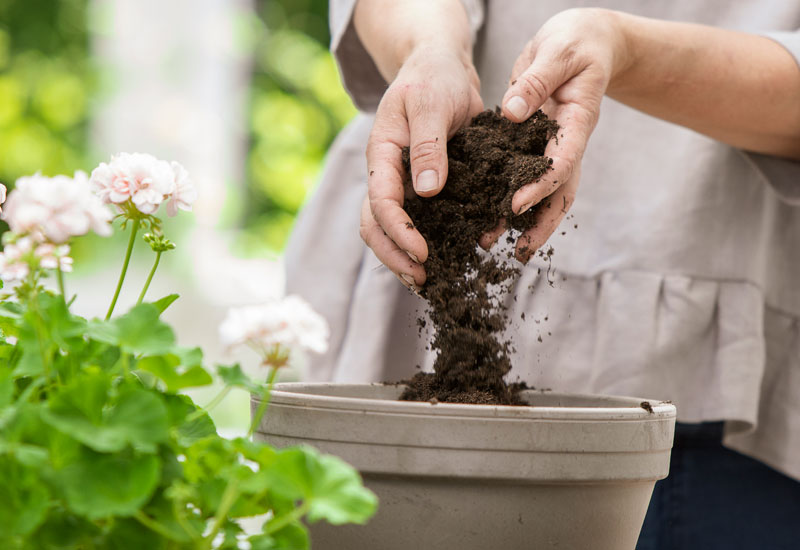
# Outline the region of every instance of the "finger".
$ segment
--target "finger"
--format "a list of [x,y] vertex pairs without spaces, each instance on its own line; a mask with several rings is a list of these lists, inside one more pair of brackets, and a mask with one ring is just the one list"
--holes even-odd
[[415,262],[386,235],[371,213],[369,200],[365,199],[362,204],[360,232],[362,238],[373,251],[377,258],[393,272],[408,287],[416,291],[425,283],[426,277],[425,270],[419,263]]
[[478,243],[483,249],[488,251],[497,241],[502,234],[506,231],[507,227],[505,218],[503,218],[497,227],[481,236]]
[[403,115],[398,115],[397,110],[403,108],[386,101],[381,103],[367,145],[368,187],[369,209],[376,222],[394,243],[411,257],[423,262],[427,259],[428,249],[424,239],[415,228],[410,218],[403,208],[404,196],[404,182],[406,174],[402,159],[402,148],[404,143],[408,143],[408,129]]
[[579,166],[574,173],[571,180],[562,186],[542,203],[538,211],[535,225],[518,238],[515,248],[515,255],[522,263],[527,263],[530,258],[547,240],[558,227],[574,201],[575,194],[580,176]]
[[517,58],[512,68],[511,75],[509,82],[509,87],[514,84],[518,78],[532,63],[535,53],[534,41],[529,41],[526,45],[521,53]]
[[410,137],[410,144],[409,153],[413,186],[418,195],[426,197],[436,195],[441,189],[446,181],[448,168],[446,148],[447,138],[452,123],[452,119],[445,110],[438,106],[431,105],[425,98],[410,99],[406,107]]
[[521,122],[528,119],[558,88],[578,72],[568,60],[561,59],[558,50],[541,46],[536,51],[529,66],[513,79],[502,100],[502,112],[505,117],[515,122]]
[[538,180],[522,187],[517,191],[512,199],[512,211],[518,214],[523,213],[546,197],[551,195],[564,183],[570,180],[579,166],[589,138],[597,120],[596,115],[589,109],[580,104],[573,103],[559,105],[553,114],[561,126],[554,138],[550,140],[543,155],[552,159],[551,169]]

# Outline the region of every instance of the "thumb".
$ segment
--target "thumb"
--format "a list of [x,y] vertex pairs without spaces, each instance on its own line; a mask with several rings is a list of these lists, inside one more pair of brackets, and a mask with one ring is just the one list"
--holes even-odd
[[540,51],[535,56],[530,65],[512,81],[502,101],[502,110],[505,117],[515,122],[521,122],[527,119],[540,108],[551,95],[570,77],[568,63],[559,62],[556,57]]
[[446,146],[449,126],[449,120],[443,111],[426,110],[413,117],[409,116],[409,134],[410,144],[409,153],[413,185],[418,195],[427,197],[435,195],[440,192],[447,178],[448,167]]

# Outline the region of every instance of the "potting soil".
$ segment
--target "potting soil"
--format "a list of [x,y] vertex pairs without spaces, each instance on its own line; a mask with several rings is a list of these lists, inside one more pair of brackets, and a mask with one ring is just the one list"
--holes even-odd
[[[523,232],[535,224],[537,210],[554,206],[546,199],[522,215],[514,215],[511,209],[511,197],[522,186],[537,180],[551,167],[552,160],[544,156],[545,147],[559,126],[539,111],[523,124],[512,123],[495,111],[487,110],[475,117],[469,126],[459,130],[447,144],[448,174],[445,188],[435,197],[423,198],[415,194],[408,177],[404,208],[427,243],[430,255],[424,265],[428,278],[420,293],[428,302],[428,310],[434,331],[431,348],[437,352],[433,373],[419,373],[410,380],[401,400],[494,404],[523,404],[518,395],[524,384],[507,384],[504,378],[511,368],[510,354],[512,343],[502,338],[508,319],[503,302],[520,273],[519,264],[510,254],[486,254],[476,245],[481,236],[497,227],[503,222],[514,231]],[[406,150],[403,159],[408,173],[410,165]]]

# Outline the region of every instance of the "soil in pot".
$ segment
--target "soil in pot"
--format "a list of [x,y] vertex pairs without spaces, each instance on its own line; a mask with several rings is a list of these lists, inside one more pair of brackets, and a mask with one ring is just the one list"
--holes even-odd
[[[426,240],[430,252],[425,265],[428,280],[420,293],[428,301],[428,311],[434,330],[432,349],[437,352],[433,373],[419,373],[411,379],[401,400],[513,405],[524,404],[518,394],[525,384],[507,384],[504,378],[511,368],[511,343],[501,337],[508,322],[503,300],[520,274],[519,265],[510,252],[504,255],[484,253],[477,245],[481,236],[504,223],[512,230],[509,239],[534,226],[539,208],[559,208],[546,199],[522,215],[514,215],[511,209],[511,197],[522,186],[539,179],[551,166],[552,160],[544,156],[545,146],[555,135],[559,125],[540,111],[522,124],[512,123],[495,111],[488,110],[475,117],[469,126],[459,130],[447,144],[449,164],[447,182],[442,192],[430,199],[416,196],[407,177],[405,208],[416,227]],[[410,166],[406,149],[404,159],[407,172]]]

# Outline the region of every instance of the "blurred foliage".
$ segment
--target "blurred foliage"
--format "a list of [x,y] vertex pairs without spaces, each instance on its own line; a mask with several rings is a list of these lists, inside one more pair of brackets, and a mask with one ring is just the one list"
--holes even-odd
[[88,98],[93,86],[93,75],[90,65],[87,20],[87,0],[0,0],[0,181],[10,185],[20,176],[40,171],[47,175],[68,174],[87,165]]
[[254,70],[249,108],[250,140],[247,162],[248,188],[245,204],[245,229],[241,241],[245,252],[281,251],[284,246],[296,214],[319,176],[323,158],[334,137],[354,115],[356,111],[341,84],[336,66],[328,49],[330,39],[327,22],[327,2],[323,0],[258,0],[256,4],[261,33],[256,42]]

